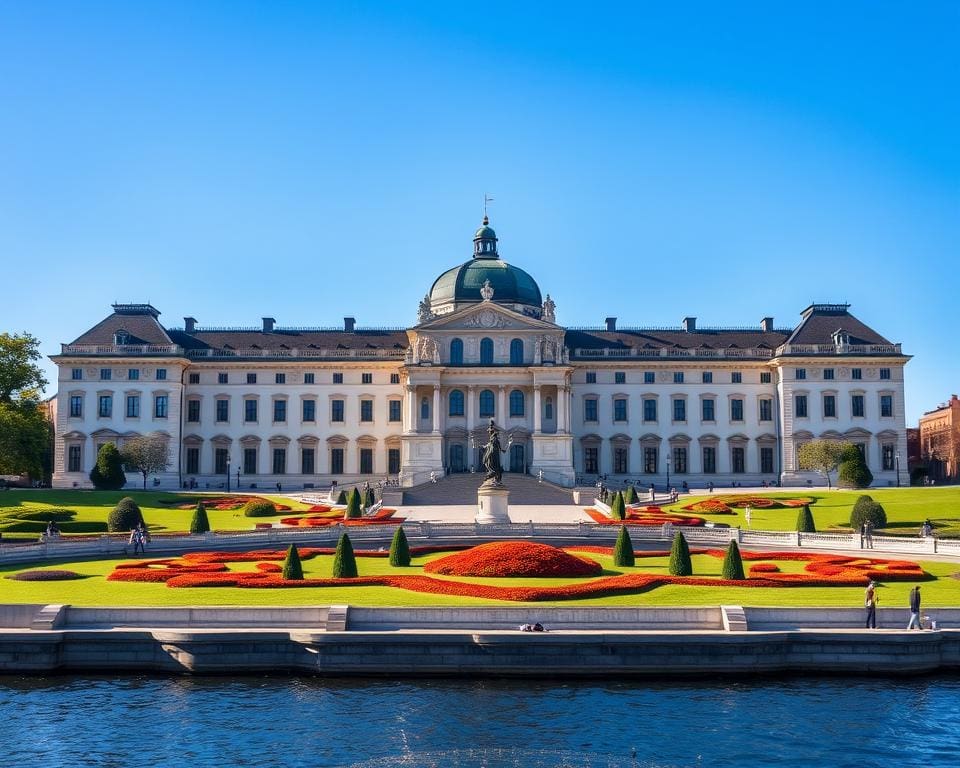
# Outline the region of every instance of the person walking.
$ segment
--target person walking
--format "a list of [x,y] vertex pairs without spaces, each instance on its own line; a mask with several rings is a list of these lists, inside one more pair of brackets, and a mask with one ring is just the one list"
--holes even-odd
[[874,527],[872,521],[868,520],[864,523],[864,544],[865,548],[873,549],[873,540],[872,536]]
[[866,590],[865,595],[866,623],[865,627],[876,629],[876,606],[878,598],[876,591],[876,582],[870,581]]
[[744,510],[744,515],[747,526],[749,529],[751,526],[751,515],[752,511],[750,506],[748,504]]
[[916,586],[910,591],[909,601],[911,614],[907,629],[922,629],[922,624],[920,620],[920,609],[921,603],[920,586]]

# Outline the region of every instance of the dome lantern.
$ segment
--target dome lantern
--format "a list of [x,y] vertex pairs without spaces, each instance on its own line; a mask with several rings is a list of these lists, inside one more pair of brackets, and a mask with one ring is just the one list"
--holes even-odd
[[497,239],[495,231],[489,225],[489,220],[485,214],[481,226],[474,234],[474,258],[481,259],[498,259],[497,246],[496,247]]

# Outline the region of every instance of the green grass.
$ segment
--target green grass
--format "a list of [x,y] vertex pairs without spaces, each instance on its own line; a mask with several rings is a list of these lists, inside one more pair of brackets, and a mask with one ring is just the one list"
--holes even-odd
[[[283,606],[345,604],[360,606],[444,606],[517,605],[521,603],[420,593],[386,587],[348,587],[275,589],[229,588],[169,588],[162,584],[144,584],[106,581],[105,577],[121,559],[53,564],[45,567],[72,570],[90,577],[82,580],[57,582],[21,582],[0,578],[0,603],[62,603],[85,606],[266,605]],[[726,604],[750,606],[862,606],[863,587],[800,587],[778,588],[738,587],[702,587],[671,585],[636,594],[579,600],[536,603],[543,605],[641,606],[700,606]],[[921,561],[922,567],[936,579],[923,582],[925,608],[960,606],[960,581],[952,576],[960,570],[959,564]],[[357,558],[360,575],[394,574],[420,574],[422,565],[443,553],[414,558],[410,568],[391,568],[385,558]],[[667,558],[641,558],[633,568],[615,567],[611,556],[589,554],[604,566],[604,575],[641,572],[666,574]],[[896,582],[880,586],[881,606],[906,607],[912,582]],[[570,583],[571,579],[473,579],[460,580],[508,586],[535,585],[541,586]],[[704,555],[693,555],[694,575],[720,577],[722,559]],[[330,577],[333,556],[323,556],[303,561],[305,577]],[[789,561],[778,563],[783,572],[802,571],[804,563]],[[19,565],[0,568],[0,577],[32,567]],[[232,570],[254,570],[254,563],[231,563]]]

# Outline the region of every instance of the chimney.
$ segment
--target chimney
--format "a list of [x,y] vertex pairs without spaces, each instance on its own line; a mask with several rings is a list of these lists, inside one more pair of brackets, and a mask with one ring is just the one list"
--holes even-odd
[[696,317],[685,317],[682,322],[682,327],[685,332],[694,332],[696,329]]
[[353,333],[355,328],[355,322],[356,322],[354,317],[344,317],[344,332],[349,333]]
[[262,317],[262,331],[265,333],[271,333],[274,331],[275,319],[270,317]]
[[186,333],[191,334],[195,332],[197,322],[196,318],[192,317],[184,317],[184,325]]
[[616,332],[616,323],[617,317],[606,317],[606,330],[612,332]]
[[771,332],[774,330],[772,317],[765,317],[761,319],[760,325],[761,331],[766,332]]

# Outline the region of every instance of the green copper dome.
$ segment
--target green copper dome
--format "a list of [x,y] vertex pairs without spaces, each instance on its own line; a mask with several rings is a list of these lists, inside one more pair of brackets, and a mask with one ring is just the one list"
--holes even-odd
[[451,302],[457,303],[470,303],[483,301],[481,291],[487,279],[494,292],[492,298],[493,303],[526,305],[540,310],[542,306],[541,292],[535,280],[526,272],[499,259],[475,258],[443,273],[434,283],[430,292],[430,302],[433,307]]

